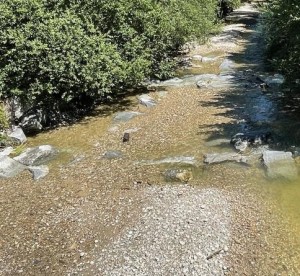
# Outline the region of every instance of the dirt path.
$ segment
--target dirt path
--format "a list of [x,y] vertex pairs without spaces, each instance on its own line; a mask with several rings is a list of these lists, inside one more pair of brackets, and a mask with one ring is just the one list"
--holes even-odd
[[[253,49],[249,45],[258,42],[252,27],[241,23],[226,26],[222,35],[212,38],[210,45],[196,47],[191,56],[200,55],[215,59],[207,63],[194,60],[193,73],[219,73],[221,63],[229,57],[229,75],[234,71],[237,77],[230,84],[221,82],[218,87],[199,89],[195,82],[190,85],[169,86],[164,92],[160,88],[148,94],[159,103],[151,109],[138,104],[135,97],[130,97],[124,109],[144,113],[125,123],[112,123],[114,113],[107,107],[100,109],[97,116],[88,118],[76,125],[40,135],[32,140],[31,144],[51,143],[62,151],[60,158],[51,165],[51,173],[44,179],[35,183],[27,172],[11,180],[0,181],[0,275],[298,275],[300,271],[298,241],[291,231],[286,231],[286,225],[268,194],[269,189],[262,189],[262,185],[269,185],[261,168],[244,166],[237,164],[221,164],[208,167],[203,165],[203,154],[217,150],[211,146],[213,140],[229,138],[241,128],[246,117],[252,119],[254,113],[247,113],[247,99],[240,85],[252,78],[253,72],[261,67],[260,54],[246,54]],[[162,174],[171,169],[188,172],[188,183],[168,182]],[[238,11],[237,16],[248,16],[245,22],[252,23],[258,14],[250,5]],[[103,154],[109,150],[122,152],[122,159],[104,159]],[[269,100],[256,90],[251,105],[258,99]],[[183,160],[194,160],[195,164],[185,164],[173,162],[178,159]],[[123,132],[130,132],[129,142],[122,143]],[[268,116],[261,116],[258,123],[263,125],[270,120]],[[160,160],[172,159],[173,163],[159,164]],[[217,147],[221,152],[228,148]]]

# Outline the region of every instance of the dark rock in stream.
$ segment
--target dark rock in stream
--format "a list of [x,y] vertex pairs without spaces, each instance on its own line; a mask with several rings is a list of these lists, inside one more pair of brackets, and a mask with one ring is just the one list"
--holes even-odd
[[298,172],[297,167],[295,161],[292,157],[292,153],[290,152],[276,151],[272,151],[268,150],[263,153],[263,160],[265,167],[266,165],[267,172],[267,176],[273,179],[280,178],[282,178],[290,180],[295,180],[298,176]]
[[18,156],[13,159],[25,165],[30,166],[37,166],[45,163],[53,159],[57,153],[57,150],[53,147],[49,145],[44,145],[33,148],[29,148],[24,152]]
[[17,175],[26,169],[26,168],[27,167],[22,164],[7,156],[0,156],[0,177],[3,178],[9,178],[13,177]]

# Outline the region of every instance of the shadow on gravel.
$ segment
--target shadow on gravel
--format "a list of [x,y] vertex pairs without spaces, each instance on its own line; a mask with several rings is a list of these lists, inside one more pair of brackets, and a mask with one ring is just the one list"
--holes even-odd
[[231,53],[228,58],[236,64],[238,68],[233,72],[223,73],[233,76],[230,82],[230,86],[222,91],[210,102],[204,101],[199,103],[202,107],[215,107],[223,111],[214,116],[221,116],[235,120],[235,123],[223,123],[217,125],[213,124],[209,126],[199,126],[199,132],[204,133],[206,128],[215,130],[207,132],[209,135],[208,141],[220,138],[230,139],[235,134],[241,132],[271,132],[275,143],[273,144],[279,149],[286,149],[292,146],[300,146],[300,95],[283,92],[284,87],[268,86],[264,86],[263,76],[269,76],[275,74],[268,71],[267,65],[264,61],[263,46],[263,38],[259,31],[258,20],[258,13],[247,13],[242,12],[231,15],[235,22],[246,24],[249,33],[244,34],[243,38],[248,40],[245,45],[245,50],[240,53]]

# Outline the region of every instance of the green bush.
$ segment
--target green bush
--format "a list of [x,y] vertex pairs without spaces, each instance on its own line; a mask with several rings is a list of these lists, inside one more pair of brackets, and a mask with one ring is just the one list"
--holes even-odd
[[300,31],[299,33],[300,25],[300,4],[298,0],[291,0],[287,1],[281,0],[274,0],[269,6],[265,15],[265,31],[267,51],[267,57],[276,69],[281,71],[287,76],[289,80],[294,81],[299,78],[300,74]]
[[188,40],[195,40],[204,41],[210,33],[216,29],[216,0],[114,0],[83,1],[77,0],[1,0],[0,5],[0,98],[18,97],[24,105],[59,111],[74,107],[86,99],[96,100],[104,97],[109,94],[115,95],[119,90],[128,87],[134,87],[146,79],[153,78],[166,78],[172,74],[174,67],[173,57]]

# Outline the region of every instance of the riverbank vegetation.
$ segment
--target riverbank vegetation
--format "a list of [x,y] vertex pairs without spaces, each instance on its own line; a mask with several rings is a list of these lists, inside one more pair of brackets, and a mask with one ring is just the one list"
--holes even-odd
[[[26,109],[35,108],[58,113],[78,108],[85,108],[97,101],[104,99],[109,95],[116,96],[119,92],[139,85],[148,79],[164,79],[172,75],[175,65],[174,59],[186,42],[198,40],[203,43],[218,27],[216,8],[220,0],[168,0],[164,1],[144,0],[103,0],[99,1],[57,0],[2,0],[0,4],[0,95],[1,99],[16,98]],[[232,0],[229,5],[236,6],[239,0]]]
[[267,45],[267,58],[269,59],[276,70],[280,70],[287,78],[289,83],[299,87],[300,81],[300,31],[299,33],[300,25],[300,4],[298,0],[273,0],[268,6],[266,14],[265,34]]

